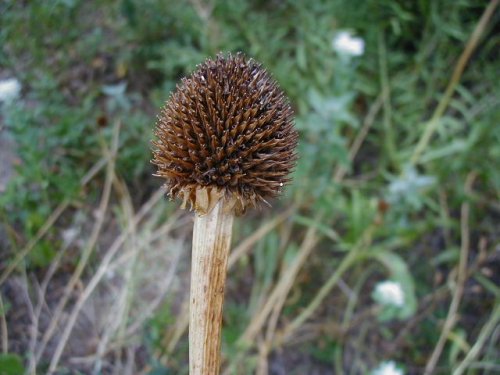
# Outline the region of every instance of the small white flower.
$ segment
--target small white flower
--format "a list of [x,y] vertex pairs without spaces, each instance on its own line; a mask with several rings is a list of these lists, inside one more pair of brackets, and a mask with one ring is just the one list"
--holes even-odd
[[354,37],[350,32],[346,31],[342,31],[337,34],[333,39],[332,44],[333,49],[340,54],[351,56],[359,56],[363,55],[364,51],[364,40],[358,37]]
[[113,279],[116,275],[116,272],[112,269],[108,269],[105,274],[105,277],[109,280]]
[[385,361],[387,362],[382,362],[379,366],[370,373],[372,375],[404,375],[404,374],[403,370],[397,368],[395,362],[393,361]]
[[64,244],[64,246],[68,246],[70,244],[76,239],[79,232],[78,231],[76,228],[69,228],[67,229],[62,231],[61,234],[62,239]]
[[376,285],[374,293],[374,298],[380,303],[384,305],[390,305],[398,307],[402,307],[405,301],[405,296],[401,286],[398,282],[391,281],[387,281],[381,282]]
[[113,97],[121,97],[125,95],[126,90],[127,86],[127,82],[120,82],[120,83],[112,85],[103,85],[102,90],[103,93],[108,96]]
[[8,78],[10,79],[0,80],[0,102],[7,102],[5,103],[11,102],[19,96],[21,89],[21,85],[19,81],[15,78]]
[[418,174],[414,167],[405,167],[402,175],[400,178],[393,180],[389,186],[389,194],[393,197],[398,197],[407,194],[412,194],[417,191],[424,188],[431,186],[435,183],[436,179],[432,176],[423,176]]

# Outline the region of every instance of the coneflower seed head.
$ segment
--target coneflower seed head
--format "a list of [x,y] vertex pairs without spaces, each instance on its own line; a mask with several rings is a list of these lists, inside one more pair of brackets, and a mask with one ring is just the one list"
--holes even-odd
[[219,54],[214,60],[206,60],[189,78],[183,78],[161,112],[156,125],[153,158],[152,162],[159,168],[156,175],[166,179],[167,191],[171,197],[182,197],[185,205],[188,201],[200,215],[207,213],[219,199],[227,199],[232,202],[235,212],[240,213],[248,206],[253,206],[277,195],[289,180],[288,176],[295,164],[296,158],[295,150],[298,136],[293,125],[293,112],[287,99],[277,84],[259,63],[239,53],[235,56]]

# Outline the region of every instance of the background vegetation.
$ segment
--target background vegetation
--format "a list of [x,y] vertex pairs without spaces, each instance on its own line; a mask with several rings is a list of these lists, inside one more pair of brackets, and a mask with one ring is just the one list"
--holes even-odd
[[[252,212],[236,222],[224,316],[224,374],[367,374],[384,361],[394,361],[404,374],[492,374],[500,372],[500,278],[500,103],[498,79],[499,22],[498,1],[454,0],[385,1],[279,0],[268,1],[180,0],[76,0],[30,1],[5,0],[0,3],[0,79],[16,77],[23,87],[19,99],[0,105],[3,177],[0,194],[1,373],[114,374],[187,374],[186,298],[188,293],[191,213],[178,210],[178,203],[163,199],[159,180],[152,177],[150,142],[156,115],[178,80],[206,58],[220,51],[242,51],[265,64],[291,99],[300,133],[299,159],[293,183],[271,209]],[[364,55],[351,57],[334,49],[331,41],[344,29],[364,40]],[[396,281],[405,294],[402,307],[385,303],[373,290],[383,280]],[[489,5],[489,18],[481,18]]]

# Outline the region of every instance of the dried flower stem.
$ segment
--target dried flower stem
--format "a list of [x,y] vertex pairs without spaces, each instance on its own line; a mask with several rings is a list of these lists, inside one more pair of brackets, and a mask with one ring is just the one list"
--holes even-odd
[[259,63],[239,53],[235,56],[219,54],[214,60],[208,59],[190,76],[182,80],[165,105],[156,124],[152,162],[159,167],[155,175],[166,179],[165,186],[170,197],[183,199],[183,209],[189,203],[196,212],[193,243],[190,309],[190,375],[215,375],[219,374],[222,311],[233,216],[244,213],[247,208],[267,204],[267,199],[275,197],[290,180],[288,176],[297,158],[295,150],[299,134],[294,130],[292,107],[278,85]]
[[189,357],[190,375],[218,375],[220,366],[221,327],[227,264],[230,247],[232,229],[234,214],[228,208],[226,199],[221,199],[209,213],[203,216],[195,215],[192,251],[191,288],[190,297]]

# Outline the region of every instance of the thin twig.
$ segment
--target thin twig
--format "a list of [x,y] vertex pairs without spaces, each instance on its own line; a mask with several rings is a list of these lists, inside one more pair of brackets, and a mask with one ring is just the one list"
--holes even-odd
[[173,330],[169,336],[164,339],[166,350],[166,354],[169,355],[174,351],[179,341],[185,332],[188,328],[189,322],[189,299],[186,299],[181,306],[180,311],[177,317],[178,323],[175,325]]
[[486,8],[470,37],[464,50],[460,56],[454,70],[445,92],[431,118],[427,123],[423,133],[416,147],[410,160],[412,164],[417,164],[423,152],[429,144],[432,136],[435,132],[440,124],[440,120],[444,113],[459,82],[467,64],[472,54],[477,47],[481,37],[487,26],[489,21],[493,14],[500,0],[491,0],[489,4]]
[[31,336],[29,348],[30,348],[29,353],[33,353],[29,357],[29,361],[28,374],[36,375],[36,357],[35,355],[37,343],[40,316],[43,308],[46,304],[45,297],[49,283],[59,266],[61,260],[72,243],[72,241],[68,241],[57,253],[46,273],[46,274],[38,291],[38,302],[35,310],[35,314],[31,329]]
[[299,271],[309,256],[319,239],[317,234],[317,230],[315,226],[310,226],[305,236],[300,249],[298,253],[289,267],[285,271],[266,301],[266,302],[259,310],[252,320],[243,334],[238,340],[240,344],[252,342],[265,323],[266,319],[272,311],[275,304],[283,294],[287,295]]
[[375,229],[378,224],[374,223],[364,230],[365,231],[361,239],[347,254],[342,260],[339,265],[329,279],[324,284],[314,298],[304,310],[289,324],[285,327],[277,343],[279,345],[286,340],[303,324],[308,320],[321,304],[326,297],[337,283],[344,272],[359,258],[361,253],[371,242],[371,238]]
[[[66,342],[73,328],[79,313],[86,301],[90,296],[102,278],[106,273],[113,258],[126,240],[131,229],[129,225],[126,231],[122,232],[115,240],[104,256],[96,272],[87,285],[76,302],[63,332],[63,335],[60,342]],[[152,209],[162,197],[164,193],[163,189],[159,189],[141,208],[134,218],[134,225],[140,223],[147,213],[149,213]],[[58,359],[54,362],[56,366],[59,358]]]
[[[108,271],[114,272],[116,270],[121,268],[125,264],[130,261],[130,259],[135,257],[134,251],[132,250],[122,252],[115,260],[110,262],[108,266]],[[166,223],[161,228],[165,234],[169,231],[181,227],[186,224],[186,222],[177,220],[179,216],[180,216],[178,211],[176,214],[172,215]],[[150,237],[146,243],[141,245],[140,249],[147,247],[158,238]],[[158,236],[158,231],[153,234]]]
[[[169,289],[174,279],[175,273],[180,260],[180,255],[183,253],[178,249],[175,253],[174,258],[167,272],[166,271],[165,277],[159,287],[159,291],[155,299],[149,303],[145,306],[144,310],[141,314],[127,329],[126,335],[130,335],[136,332],[140,328],[142,327],[144,322],[149,318],[164,299],[164,297]],[[173,220],[170,224],[174,223]]]
[[[109,161],[106,172],[106,177],[102,195],[97,214],[97,219],[93,228],[87,245],[83,252],[75,270],[72,275],[64,291],[63,297],[60,300],[51,322],[42,342],[42,348],[44,348],[50,338],[52,333],[59,322],[59,318],[62,313],[67,302],[75,286],[84,270],[97,241],[105,220],[114,176],[115,160],[118,149],[119,140],[120,122],[117,122],[113,130],[113,135],[111,151],[106,153],[110,155]],[[49,374],[55,370],[59,359],[65,346],[65,340],[60,340],[52,359],[49,369]],[[38,357],[41,356],[41,350]]]
[[491,334],[494,330],[500,320],[500,303],[497,302],[495,306],[488,321],[482,328],[474,344],[465,357],[462,361],[453,372],[453,375],[462,375],[464,372],[478,356],[487,339]]
[[[9,264],[0,277],[0,286],[2,285],[12,272],[19,264],[33,249],[40,240],[46,235],[49,230],[69,205],[71,201],[68,199],[64,199],[54,210],[50,215],[42,226],[37,232],[35,236],[28,242],[24,248],[16,252],[17,254],[13,261]],[[89,171],[84,175],[80,181],[80,188],[84,187],[106,164],[109,160],[106,158],[101,158],[95,165],[91,167]]]
[[[125,266],[124,277],[125,281],[120,287],[120,291],[117,291],[118,296],[117,301],[114,305],[114,311],[111,311],[108,317],[109,320],[102,335],[97,346],[96,357],[94,364],[93,374],[96,375],[102,373],[102,358],[107,346],[113,335],[123,327],[123,321],[127,316],[130,303],[130,294],[133,290],[132,279],[133,273],[136,263],[137,254],[139,253],[140,248],[135,246],[136,238],[136,226],[132,223],[129,237],[132,244],[131,248],[132,258]],[[114,173],[113,181],[115,188],[122,198],[121,203],[125,218],[134,218],[134,213],[132,199],[125,185]],[[119,364],[122,351],[117,349],[115,364]]]
[[1,321],[0,321],[2,329],[2,350],[4,354],[9,352],[8,351],[9,347],[8,340],[8,329],[6,319],[6,313],[3,302],[2,295],[1,293],[0,295],[0,315]]
[[240,259],[252,249],[254,245],[268,233],[292,215],[296,208],[293,206],[291,207],[263,225],[256,231],[239,244],[231,253],[229,257],[228,264],[228,269],[230,269],[235,265],[236,261]]
[[[273,313],[274,307],[286,298],[301,268],[318,242],[320,237],[317,232],[318,227],[315,225],[310,225],[305,235],[299,250],[294,259],[288,267],[282,271],[282,275],[267,299],[257,310],[258,312],[253,317],[246,330],[240,337],[236,343],[244,347],[255,340],[262,328],[269,319],[268,317]],[[241,353],[233,359],[231,364],[226,369],[223,374],[227,375],[231,373],[232,367],[236,366],[238,362],[242,360],[243,354]],[[321,221],[321,213],[316,219],[316,221]],[[268,342],[264,340],[264,345]],[[259,355],[263,355],[262,350]]]
[[268,357],[270,349],[270,347],[267,340],[260,340],[257,344],[258,352],[259,350],[258,357],[258,365],[256,371],[256,375],[267,375],[269,374],[268,363],[267,357]]
[[43,225],[38,231],[33,239],[31,239],[25,247],[19,251],[14,259],[7,267],[0,277],[0,285],[2,285],[12,272],[26,256],[45,235],[68,206],[70,202],[69,198],[62,201],[51,214]]
[[[464,202],[461,207],[461,248],[455,289],[444,325],[437,343],[426,365],[424,375],[431,375],[434,371],[443,349],[451,331],[458,319],[458,310],[463,293],[464,287],[467,277],[467,268],[468,254],[470,245],[469,226],[470,205],[469,202]],[[471,172],[467,177],[465,185],[465,191],[470,191],[476,174]]]
[[384,147],[387,152],[390,163],[394,163],[396,158],[394,134],[392,122],[392,116],[391,93],[388,69],[387,66],[387,53],[385,39],[383,30],[379,30],[378,46],[379,58],[379,71],[382,90],[383,106],[384,142]]
[[97,213],[97,219],[92,229],[92,232],[79,260],[76,268],[67,284],[54,312],[50,323],[42,339],[42,341],[35,356],[35,362],[38,363],[49,341],[52,337],[60,321],[61,316],[74,288],[79,281],[81,276],[93,250],[103,226],[109,201],[114,169],[115,158],[118,146],[120,123],[117,123],[114,128],[112,150],[109,154],[109,160],[106,174],[106,178],[102,196]]
[[[282,311],[284,306],[287,301],[291,304],[293,298],[288,296],[289,292],[282,294],[276,302],[270,315],[268,319],[267,327],[264,340],[264,344],[266,348],[268,354],[272,349],[272,345],[275,338],[279,320]],[[285,239],[281,243],[286,244],[290,238],[291,230],[289,230],[285,235]],[[333,241],[337,241],[337,237],[333,237]],[[259,355],[263,355],[264,351],[260,351]],[[291,229],[291,226],[288,227]],[[267,360],[266,356],[265,360]]]
[[[380,93],[376,99],[370,107],[368,113],[364,119],[362,127],[358,133],[351,146],[349,150],[349,158],[352,163],[362,145],[370,129],[374,123],[378,113],[382,107],[383,101],[383,95]],[[345,176],[347,170],[343,165],[339,165],[334,174],[333,180],[337,183],[341,182]]]

